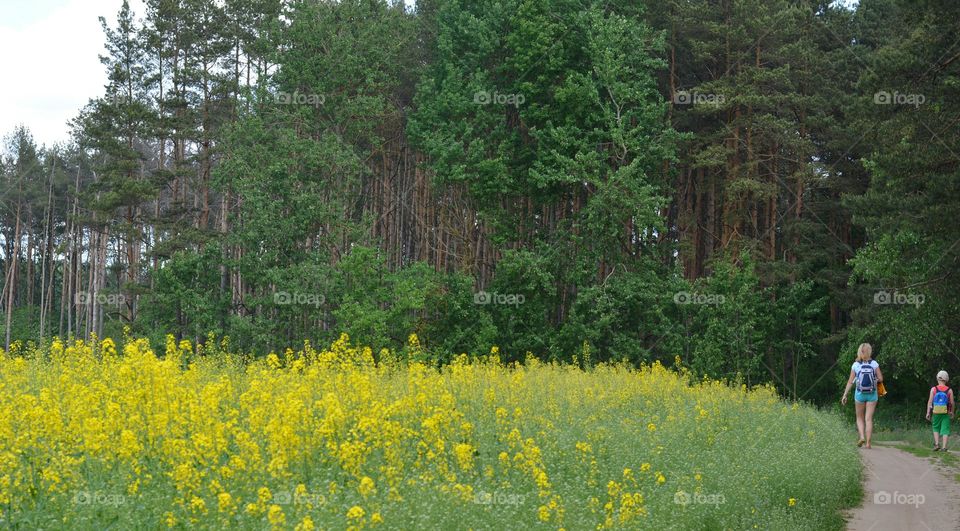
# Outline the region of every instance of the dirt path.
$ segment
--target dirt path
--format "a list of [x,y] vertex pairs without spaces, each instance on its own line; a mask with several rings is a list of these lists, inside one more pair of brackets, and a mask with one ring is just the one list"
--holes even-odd
[[851,511],[847,529],[853,531],[912,530],[931,530],[960,529],[960,485],[952,477],[954,472],[948,470],[931,459],[922,458],[895,448],[875,445],[872,449],[861,450],[866,476],[864,504],[860,507]]

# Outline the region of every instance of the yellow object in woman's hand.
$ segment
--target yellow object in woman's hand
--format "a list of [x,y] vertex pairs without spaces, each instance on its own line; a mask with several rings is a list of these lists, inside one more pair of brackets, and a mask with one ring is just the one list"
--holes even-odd
[[885,386],[883,382],[879,382],[877,386],[878,396],[882,397],[886,395],[887,393]]

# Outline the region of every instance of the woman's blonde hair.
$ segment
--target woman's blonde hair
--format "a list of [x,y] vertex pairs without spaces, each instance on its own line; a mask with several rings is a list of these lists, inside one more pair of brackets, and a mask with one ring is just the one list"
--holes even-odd
[[863,343],[859,345],[857,353],[857,361],[865,361],[871,358],[872,354],[872,346],[868,343]]

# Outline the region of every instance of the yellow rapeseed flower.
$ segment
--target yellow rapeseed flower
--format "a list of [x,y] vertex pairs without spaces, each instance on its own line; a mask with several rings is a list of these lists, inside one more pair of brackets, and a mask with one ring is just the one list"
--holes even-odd
[[282,509],[279,505],[274,504],[269,507],[268,514],[268,520],[273,526],[278,526],[285,523],[285,516]]
[[454,453],[457,459],[459,465],[462,470],[469,470],[473,468],[474,456],[474,448],[469,444],[461,443],[454,446]]
[[295,531],[312,531],[316,528],[313,521],[309,515],[306,515],[300,523],[296,526]]
[[262,487],[258,489],[258,498],[259,502],[264,504],[272,499],[272,495],[268,487]]
[[549,508],[547,506],[541,505],[538,509],[538,519],[544,522],[549,522],[551,516]]
[[223,492],[218,495],[218,510],[221,512],[232,512],[235,506],[232,497],[228,492]]
[[359,483],[358,488],[358,492],[364,497],[368,496],[375,491],[375,484],[370,477],[364,476]]
[[[438,367],[381,351],[376,364],[369,348],[354,346],[345,335],[328,347],[316,348],[307,342],[260,359],[228,352],[228,344],[211,338],[195,346],[171,336],[156,355],[149,341],[125,337],[121,348],[111,340],[52,340],[48,347],[17,343],[0,356],[0,499],[3,521],[38,521],[45,527],[71,527],[95,513],[120,518],[134,528],[148,525],[128,508],[147,504],[163,526],[208,528],[247,527],[368,529],[390,515],[431,502],[442,513],[468,508],[479,517],[478,527],[489,527],[516,509],[520,525],[638,528],[638,520],[650,514],[664,514],[664,495],[645,503],[642,492],[671,478],[670,492],[701,492],[703,479],[725,473],[707,452],[716,447],[729,452],[729,414],[741,406],[763,422],[744,421],[749,437],[762,425],[769,436],[778,428],[765,419],[811,415],[805,406],[785,407],[772,387],[741,389],[672,371],[657,363],[639,368],[590,362],[589,369],[533,360],[505,365],[497,356],[457,356],[453,363]],[[718,515],[718,525],[730,527],[731,515],[750,511],[732,500]],[[37,492],[56,502],[51,511],[64,510],[52,520],[38,510]],[[795,516],[802,516],[814,505],[787,498]],[[88,502],[86,496],[115,501],[123,495],[122,506]],[[678,455],[698,464],[693,470],[676,467]],[[825,448],[833,440],[818,425],[817,440]],[[749,477],[732,470],[728,481],[742,481]],[[658,463],[634,463],[639,454]],[[565,520],[566,510],[577,516],[574,523]],[[414,335],[412,348],[425,348]],[[774,480],[760,476],[761,486]]]
[[202,513],[206,513],[206,505],[205,501],[201,498],[195,496],[191,498],[190,506],[192,511]]

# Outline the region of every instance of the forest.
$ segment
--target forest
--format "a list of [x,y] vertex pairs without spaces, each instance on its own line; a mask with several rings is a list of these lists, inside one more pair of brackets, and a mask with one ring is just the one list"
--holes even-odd
[[196,344],[223,343],[258,356],[335,341],[343,331],[355,342],[444,365],[459,353],[483,354],[496,344],[503,359],[680,364],[697,375],[773,385],[783,397],[816,402],[836,401],[859,343],[869,341],[892,389],[922,397],[937,370],[960,371],[960,3],[946,0],[661,0],[422,0],[406,3],[382,0],[146,0],[140,13],[125,2],[117,14],[102,19],[107,86],[70,121],[71,142],[38,146],[26,123],[4,133],[0,159],[0,261],[4,347],[72,338],[142,336],[161,349],[167,333]]

